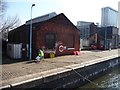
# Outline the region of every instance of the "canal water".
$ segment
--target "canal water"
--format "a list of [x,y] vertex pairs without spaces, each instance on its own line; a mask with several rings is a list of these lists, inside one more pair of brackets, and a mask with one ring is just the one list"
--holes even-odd
[[120,66],[116,67],[112,69],[102,76],[92,81],[96,84],[98,85],[95,85],[91,83],[86,84],[82,86],[75,90],[79,90],[83,89],[84,90],[85,88],[88,89],[92,88],[90,89],[95,88],[104,88],[104,90],[120,90]]

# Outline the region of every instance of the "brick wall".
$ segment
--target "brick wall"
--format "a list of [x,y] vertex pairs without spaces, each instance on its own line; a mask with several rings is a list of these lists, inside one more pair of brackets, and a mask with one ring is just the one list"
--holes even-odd
[[[45,35],[49,33],[54,33],[56,38],[55,42],[58,43],[58,42],[62,42],[63,46],[67,46],[68,47],[71,43],[70,36],[73,36],[74,42],[73,48],[76,48],[73,50],[64,50],[62,53],[58,51],[58,47],[56,50],[56,54],[59,55],[69,54],[73,54],[73,51],[75,50],[79,50],[80,43],[79,36],[79,31],[77,29],[64,14],[60,14],[55,17],[53,17],[53,18],[46,21],[41,22],[39,23],[33,24],[33,35],[32,42],[33,50],[32,48],[33,57],[34,59],[37,55],[37,49],[39,49],[43,47],[41,46],[45,46]],[[9,43],[25,43],[29,44],[29,29],[30,29],[29,25],[24,25],[14,30],[9,33]]]

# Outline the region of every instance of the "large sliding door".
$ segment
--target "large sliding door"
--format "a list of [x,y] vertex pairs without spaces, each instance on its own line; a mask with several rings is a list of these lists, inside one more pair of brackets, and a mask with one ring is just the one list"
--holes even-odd
[[54,33],[48,33],[50,34],[46,34],[45,38],[45,42],[46,46],[45,44],[46,48],[50,49],[54,49],[55,48],[55,44],[56,38]]

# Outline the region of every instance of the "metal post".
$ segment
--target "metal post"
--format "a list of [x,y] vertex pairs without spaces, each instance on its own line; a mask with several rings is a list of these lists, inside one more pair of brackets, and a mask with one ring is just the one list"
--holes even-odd
[[106,38],[107,30],[105,26],[105,46],[104,44],[105,48],[104,48],[106,51],[106,41],[107,39]]
[[30,54],[29,58],[31,61],[32,57],[32,7],[36,5],[34,4],[32,4],[31,9],[31,15],[30,28]]

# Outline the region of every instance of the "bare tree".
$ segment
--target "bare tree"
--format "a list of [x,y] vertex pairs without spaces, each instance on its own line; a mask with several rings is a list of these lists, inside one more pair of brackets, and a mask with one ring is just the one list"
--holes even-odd
[[6,40],[7,40],[8,36],[8,32],[11,30],[12,30],[18,27],[20,24],[19,18],[16,16],[14,17],[7,17],[7,18],[3,20],[2,25],[0,27],[0,31],[2,34],[2,38]]
[[4,20],[0,28],[0,32],[6,32],[7,30],[7,32],[19,26],[20,22],[18,17],[16,16],[14,17],[8,17],[5,19]]
[[6,10],[7,6],[7,4],[4,0],[0,0],[0,16],[2,16]]
[[13,29],[19,26],[20,25],[20,21],[18,17],[17,16],[11,17],[6,17],[5,14],[7,7],[7,2],[4,1],[6,0],[0,0],[0,33],[2,33],[2,37],[6,38],[7,39],[8,32]]

